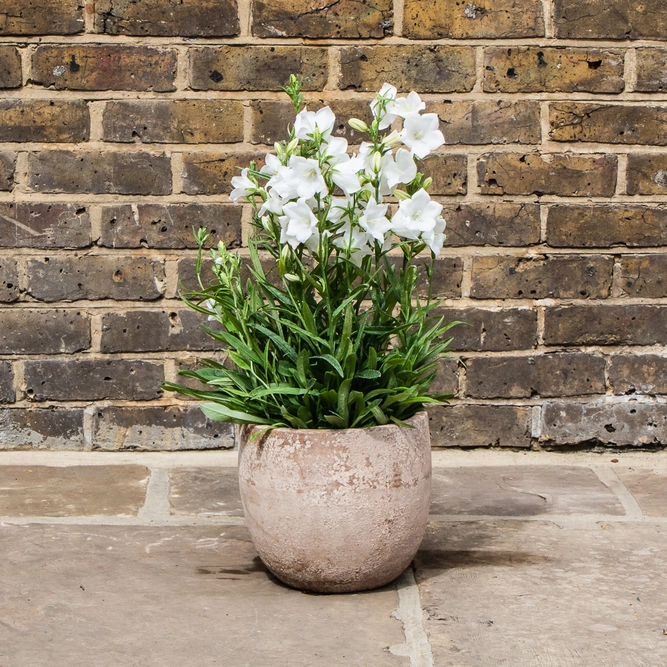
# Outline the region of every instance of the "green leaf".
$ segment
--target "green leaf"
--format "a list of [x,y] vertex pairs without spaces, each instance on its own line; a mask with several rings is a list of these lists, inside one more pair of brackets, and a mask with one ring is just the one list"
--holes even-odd
[[256,424],[271,424],[271,421],[249,413],[229,409],[221,404],[208,402],[201,404],[200,408],[205,416],[214,421],[225,422],[235,421],[235,423]]
[[343,369],[338,361],[333,356],[329,354],[324,354],[326,355],[313,356],[312,359],[321,359],[327,362],[340,376],[340,377],[344,377]]
[[381,373],[376,370],[367,369],[363,371],[356,373],[354,377],[360,379],[376,379],[381,377]]

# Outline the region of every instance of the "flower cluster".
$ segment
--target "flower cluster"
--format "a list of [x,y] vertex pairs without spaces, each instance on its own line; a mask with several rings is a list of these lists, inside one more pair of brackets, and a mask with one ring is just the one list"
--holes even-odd
[[[315,112],[304,109],[298,112],[288,142],[275,144],[276,154],[266,154],[265,165],[258,171],[253,164],[232,180],[232,200],[248,199],[255,206],[254,225],[282,246],[288,245],[292,250],[318,257],[323,238],[358,266],[367,255],[379,257],[398,245],[409,243],[413,252],[428,247],[436,257],[444,244],[445,222],[441,216],[442,206],[431,199],[427,192],[431,180],[418,171],[418,163],[444,143],[436,114],[422,113],[426,106],[415,91],[400,99],[395,87],[385,83],[370,105],[374,120],[370,126],[358,119],[350,119],[350,126],[368,137],[355,155],[349,155],[347,140],[333,135],[336,119],[329,106]],[[287,90],[298,108],[301,100],[297,80],[292,80]],[[399,203],[393,206],[386,198],[394,196]]]

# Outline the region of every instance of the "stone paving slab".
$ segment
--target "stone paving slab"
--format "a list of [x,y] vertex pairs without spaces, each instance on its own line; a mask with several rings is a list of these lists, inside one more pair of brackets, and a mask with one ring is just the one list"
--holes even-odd
[[0,516],[15,516],[19,517],[38,516],[60,517],[82,515],[135,515],[144,503],[149,471],[145,466],[117,465],[113,466],[80,466],[60,467],[38,466],[0,466]]
[[433,471],[433,483],[431,513],[451,515],[530,516],[548,514],[598,514],[623,515],[624,510],[616,495],[600,481],[591,468],[571,466],[506,466],[450,468],[435,467]]
[[667,524],[599,522],[586,527],[563,527],[548,521],[506,521],[431,523],[416,562],[416,575],[435,667],[659,667],[667,662],[667,568]]
[[215,665],[227,667],[329,667],[333,666],[408,667],[409,659],[390,654],[387,647],[405,642],[401,624],[390,615],[398,606],[397,592],[393,586],[369,593],[331,596],[304,594],[285,587],[268,575],[251,544],[246,529],[238,526],[186,527],[4,525],[0,527],[0,666],[5,667],[177,667]]
[[634,497],[644,514],[651,517],[667,517],[667,473],[636,469],[618,469],[617,474],[626,487]]
[[177,469],[169,472],[170,486],[169,501],[172,514],[210,516],[216,515],[237,516],[243,516],[243,510],[239,490],[237,468],[217,468]]

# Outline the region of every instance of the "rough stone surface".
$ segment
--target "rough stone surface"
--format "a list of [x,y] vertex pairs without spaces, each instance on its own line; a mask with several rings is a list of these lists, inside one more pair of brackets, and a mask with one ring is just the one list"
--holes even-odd
[[102,232],[97,244],[105,247],[120,248],[137,248],[141,247],[174,249],[191,248],[197,247],[193,231],[200,227],[206,227],[211,237],[210,244],[215,245],[222,240],[228,248],[238,247],[241,243],[241,220],[242,208],[234,205],[216,204],[145,204],[127,205],[102,206]]
[[663,403],[650,403],[633,400],[612,403],[604,398],[594,402],[578,403],[563,401],[544,403],[542,410],[542,426],[540,439],[545,446],[555,446],[559,447],[582,444],[629,447],[652,446],[665,446],[667,442],[667,405]]
[[205,37],[227,37],[239,35],[238,5],[236,0],[152,0],[141,2],[127,2],[123,0],[99,0],[95,5],[95,25],[96,31],[113,35]]
[[163,262],[143,257],[86,256],[67,258],[47,257],[28,261],[27,266],[29,280],[27,293],[37,300],[52,302],[58,301],[95,300],[109,299],[120,300],[154,300],[163,296],[165,276]]
[[437,0],[433,2],[425,3],[420,0],[406,0],[404,11],[403,36],[415,39],[451,38],[456,39],[501,38],[535,37],[544,35],[542,3],[537,0],[497,0],[487,5],[460,2],[456,0]]
[[52,34],[69,35],[84,32],[84,7],[80,0],[4,0],[0,10],[0,36],[11,35],[19,35],[23,36]]
[[0,191],[12,191],[14,184],[14,174],[16,159],[16,153],[4,151],[0,153]]
[[290,46],[220,46],[192,49],[190,53],[190,86],[196,90],[242,90],[257,91],[268,90],[277,91],[288,82],[290,74],[295,74],[302,80],[303,90],[310,91],[323,89],[328,77],[328,65],[327,52],[325,48]]
[[169,495],[170,513],[176,515],[217,516],[243,516],[243,509],[239,489],[237,468],[217,468],[172,469],[169,473],[170,488]]
[[393,6],[391,0],[372,0],[368,2],[360,3],[355,0],[340,0],[322,4],[308,0],[256,0],[252,6],[252,35],[266,38],[285,37],[366,39],[371,38],[377,39],[392,33],[393,19]]
[[80,90],[125,90],[169,92],[174,90],[177,65],[176,50],[144,46],[125,46],[112,44],[98,45],[79,44],[70,46],[39,46],[32,56],[32,83],[57,89]]
[[527,357],[523,356],[489,357],[491,358],[477,357],[466,360],[466,393],[473,398],[529,398],[534,396],[551,397],[572,395],[605,394],[605,361],[603,357],[585,354],[574,353],[572,354],[550,354]]
[[444,204],[442,215],[447,222],[446,233],[448,246],[484,245],[495,246],[527,246],[540,243],[540,210],[538,205],[529,203],[493,202],[476,203]]
[[646,470],[627,468],[620,468],[617,473],[623,483],[636,500],[645,516],[663,518],[667,516],[667,480],[664,472],[654,472]]
[[630,305],[599,305],[589,306],[573,305],[546,307],[544,339],[547,345],[651,345],[667,343],[667,307],[656,305],[634,304]]
[[664,92],[667,88],[667,50],[663,49],[645,48],[640,48],[636,50],[636,72],[637,80],[635,86],[635,90],[641,92]]
[[44,354],[73,353],[89,348],[91,339],[89,316],[80,311],[59,309],[33,309],[15,308],[11,310],[0,310],[0,354]]
[[84,447],[84,410],[77,408],[48,408],[44,409],[26,408],[5,408],[0,410],[0,450],[29,449],[80,450]]
[[621,355],[611,357],[609,365],[609,382],[615,394],[619,395],[628,394],[667,394],[667,358],[653,354],[631,355]]
[[231,179],[241,173],[241,169],[247,167],[251,160],[256,160],[258,169],[262,167],[265,153],[253,153],[203,152],[195,152],[191,153],[185,152],[183,156],[183,170],[181,175],[183,179],[183,192],[190,194],[228,194],[232,191]]
[[440,119],[440,125],[447,145],[456,144],[478,145],[483,144],[537,144],[541,136],[539,103],[521,100],[471,101],[453,101],[449,100],[439,103],[428,103],[426,111],[437,113]]
[[549,135],[552,140],[563,142],[595,142],[615,144],[626,144],[667,145],[667,106],[631,105],[615,105],[572,102],[567,103],[551,103],[549,116],[551,129]]
[[420,171],[433,179],[429,192],[432,195],[452,195],[467,194],[467,157],[463,155],[432,155],[425,159],[419,166]]
[[144,503],[145,491],[149,475],[147,468],[135,465],[50,467],[34,466],[0,466],[0,516],[30,516],[49,517],[119,515],[135,515]]
[[661,246],[667,244],[667,207],[657,205],[629,205],[618,204],[589,206],[573,205],[557,205],[549,207],[547,221],[547,243],[554,247],[612,247],[616,245],[632,247],[646,247]]
[[86,142],[89,137],[89,114],[87,104],[83,101],[27,100],[0,100],[0,141],[21,142]]
[[615,494],[601,482],[590,468],[570,466],[514,466],[433,468],[431,514],[450,515],[528,516],[590,514],[624,515],[624,510]]
[[381,47],[342,47],[340,57],[341,74],[339,84],[341,89],[354,89],[360,91],[378,91],[386,81],[390,81],[400,91],[418,90],[425,93],[452,92],[466,92],[472,90],[475,82],[475,55],[472,47],[447,46],[434,46],[426,47],[411,45],[406,45]]
[[156,399],[162,396],[160,385],[164,380],[163,364],[137,360],[105,359],[99,360],[82,359],[74,360],[59,360],[26,361],[24,367],[24,379],[25,393],[31,401],[101,400],[110,399],[147,400]]
[[28,180],[30,188],[39,192],[58,193],[123,194],[164,195],[171,193],[171,165],[169,155],[143,152],[125,153],[107,153],[99,151],[73,152],[60,150],[53,150],[28,154]]
[[627,166],[627,194],[632,195],[640,195],[667,194],[667,156],[660,154],[629,154]]
[[546,155],[535,153],[522,154],[516,153],[495,153],[482,155],[477,162],[478,180],[482,194],[507,195],[554,194],[564,196],[597,196],[608,197],[614,194],[616,182],[617,158],[611,155],[595,156],[586,155],[554,154]]
[[618,296],[654,298],[659,298],[667,296],[667,255],[622,255],[619,261],[620,268]]
[[574,257],[566,256],[534,256],[530,257],[500,256],[473,257],[470,297],[475,298],[517,298],[532,299],[555,298],[605,298],[610,296],[614,258],[595,255],[586,257],[578,256]]
[[0,46],[0,88],[17,88],[21,86],[22,80],[21,60],[18,49],[13,46]]
[[[386,647],[405,642],[400,622],[390,615],[399,603],[393,586],[368,594],[332,596],[305,595],[276,583],[261,563],[243,526],[158,527],[116,526],[35,526],[28,531],[22,526],[0,526],[0,593],[4,601],[0,627],[0,660],[10,656],[13,664],[43,667],[47,665],[112,667],[134,664],[173,666],[193,663],[250,667],[269,662],[277,667],[340,667],[357,664],[378,667],[409,667],[409,658],[392,655]],[[26,641],[36,632],[41,641]]]
[[16,398],[13,384],[14,382],[14,372],[11,363],[6,361],[0,361],[0,403],[12,403]]
[[219,100],[178,100],[176,101],[120,101],[110,102],[106,105],[103,118],[103,140],[108,141],[130,143],[136,142],[149,143],[235,143],[243,140],[243,105],[241,101]]
[[5,257],[0,257],[0,303],[8,303],[18,300],[19,296],[18,273],[16,260]]
[[227,424],[210,422],[196,406],[112,407],[99,407],[93,419],[92,449],[110,451],[114,450],[147,451],[219,449],[230,448],[234,446],[232,427]]
[[[463,263],[459,258],[451,257],[440,257],[433,262],[432,286],[431,284],[432,295],[437,297],[460,298],[461,294],[461,287],[463,272]],[[424,298],[428,296],[428,278],[426,266],[431,264],[430,258],[418,258],[414,263],[417,269],[417,292]]]
[[91,245],[91,233],[89,213],[87,207],[66,203],[45,204],[36,202],[22,203],[5,202],[0,204],[0,247],[59,248],[83,248]]
[[458,389],[459,385],[458,374],[459,363],[456,359],[444,358],[439,363],[438,373],[429,390],[433,393],[448,393],[454,395],[458,394]]

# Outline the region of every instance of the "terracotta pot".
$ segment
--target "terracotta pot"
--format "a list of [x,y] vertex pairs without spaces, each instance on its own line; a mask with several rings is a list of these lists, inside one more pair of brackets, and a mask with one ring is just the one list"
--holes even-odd
[[389,583],[403,572],[415,555],[425,532],[429,510],[431,483],[431,458],[428,417],[424,411],[409,420],[414,429],[391,425],[349,430],[306,430],[279,428],[252,441],[251,436],[259,427],[240,428],[239,479],[246,523],[257,551],[268,569],[285,583],[299,589],[320,592],[346,592],[370,589]]

